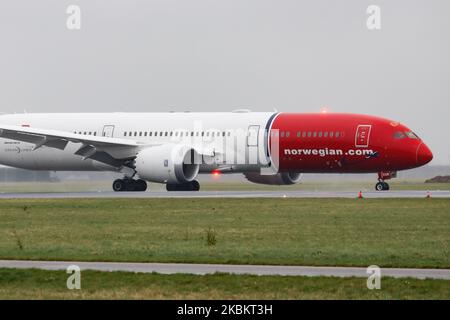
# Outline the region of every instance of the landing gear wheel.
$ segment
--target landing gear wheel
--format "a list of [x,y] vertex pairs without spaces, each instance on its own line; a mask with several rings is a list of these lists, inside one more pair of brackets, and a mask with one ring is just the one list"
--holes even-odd
[[195,180],[191,182],[192,191],[199,191],[200,189],[200,185],[198,181],[196,180]]
[[383,183],[382,182],[378,182],[375,186],[375,189],[378,191],[383,191],[384,189]]
[[127,187],[125,183],[124,180],[120,179],[118,179],[114,181],[112,187],[115,192],[119,192],[124,191],[128,188]]
[[195,180],[190,182],[181,184],[169,184],[171,183],[166,184],[166,190],[169,191],[199,191],[200,189],[200,185],[198,181]]
[[390,188],[389,184],[383,181],[381,181],[376,184],[375,189],[378,191],[386,191],[390,189]]
[[139,179],[140,180],[124,179],[118,179],[114,181],[112,186],[114,191],[116,192],[129,191],[146,191],[147,187],[147,185],[146,181]]
[[147,185],[146,181],[145,181],[141,179],[140,179],[136,181],[135,182],[136,186],[135,191],[146,191],[147,189]]
[[171,184],[167,183],[166,186],[166,190],[170,192],[171,191],[177,191],[176,188],[177,190],[177,185],[173,184]]

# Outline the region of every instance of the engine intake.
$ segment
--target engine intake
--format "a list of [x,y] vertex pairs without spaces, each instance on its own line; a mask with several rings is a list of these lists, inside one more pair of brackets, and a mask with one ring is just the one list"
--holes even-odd
[[139,152],[135,160],[135,168],[140,178],[145,180],[154,182],[179,184],[189,182],[194,180],[198,174],[200,166],[200,156],[193,148],[181,145],[174,145],[172,144],[153,147],[150,147]]

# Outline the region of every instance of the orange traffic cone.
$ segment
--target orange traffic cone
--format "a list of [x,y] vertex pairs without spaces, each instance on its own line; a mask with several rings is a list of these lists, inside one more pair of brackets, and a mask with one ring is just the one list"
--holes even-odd
[[359,191],[358,196],[359,199],[362,199],[363,198],[362,191]]

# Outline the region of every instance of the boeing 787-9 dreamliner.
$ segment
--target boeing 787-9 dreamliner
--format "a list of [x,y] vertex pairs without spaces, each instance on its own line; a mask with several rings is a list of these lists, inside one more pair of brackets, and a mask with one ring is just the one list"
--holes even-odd
[[0,164],[33,170],[70,171],[111,171],[123,173],[123,178],[115,180],[112,185],[114,191],[146,191],[148,182],[165,183],[168,191],[198,191],[201,187],[196,179],[199,173],[243,173],[248,180],[256,183],[284,185],[298,183],[302,173],[378,173],[377,191],[388,190],[390,186],[384,181],[395,176],[397,171],[423,166],[433,159],[432,152],[414,132],[399,122],[369,115],[330,113],[283,113],[241,112],[215,113],[170,112],[166,113],[70,113],[12,114],[0,116]]

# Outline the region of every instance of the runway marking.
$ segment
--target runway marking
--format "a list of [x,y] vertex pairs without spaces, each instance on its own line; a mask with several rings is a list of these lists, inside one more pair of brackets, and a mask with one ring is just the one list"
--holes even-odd
[[[288,191],[211,191],[189,192],[167,192],[163,191],[145,192],[112,192],[107,191],[91,192],[65,192],[43,193],[0,193],[0,199],[34,199],[41,198],[45,199],[72,198],[193,198],[191,197],[200,198],[357,198],[358,191],[294,191],[290,190]],[[405,190],[403,191],[380,191],[382,192],[373,191],[363,192],[364,198],[427,198],[427,190]],[[434,191],[430,192],[432,198],[450,198],[450,190]]]
[[[178,274],[176,273],[202,275],[218,273],[260,275],[299,276],[304,276],[313,277],[317,276],[340,277],[358,277],[367,278],[366,268],[356,267],[324,267],[302,266],[248,265],[201,264],[169,263],[143,263],[109,262],[43,261],[9,260],[0,260],[0,268],[10,268],[29,269],[33,268],[47,270],[66,270],[69,265],[75,265],[79,266],[81,270],[111,271],[119,271],[143,273]],[[422,269],[400,268],[381,268],[381,275],[385,277],[403,278],[432,279],[441,279],[450,280],[450,269]]]

